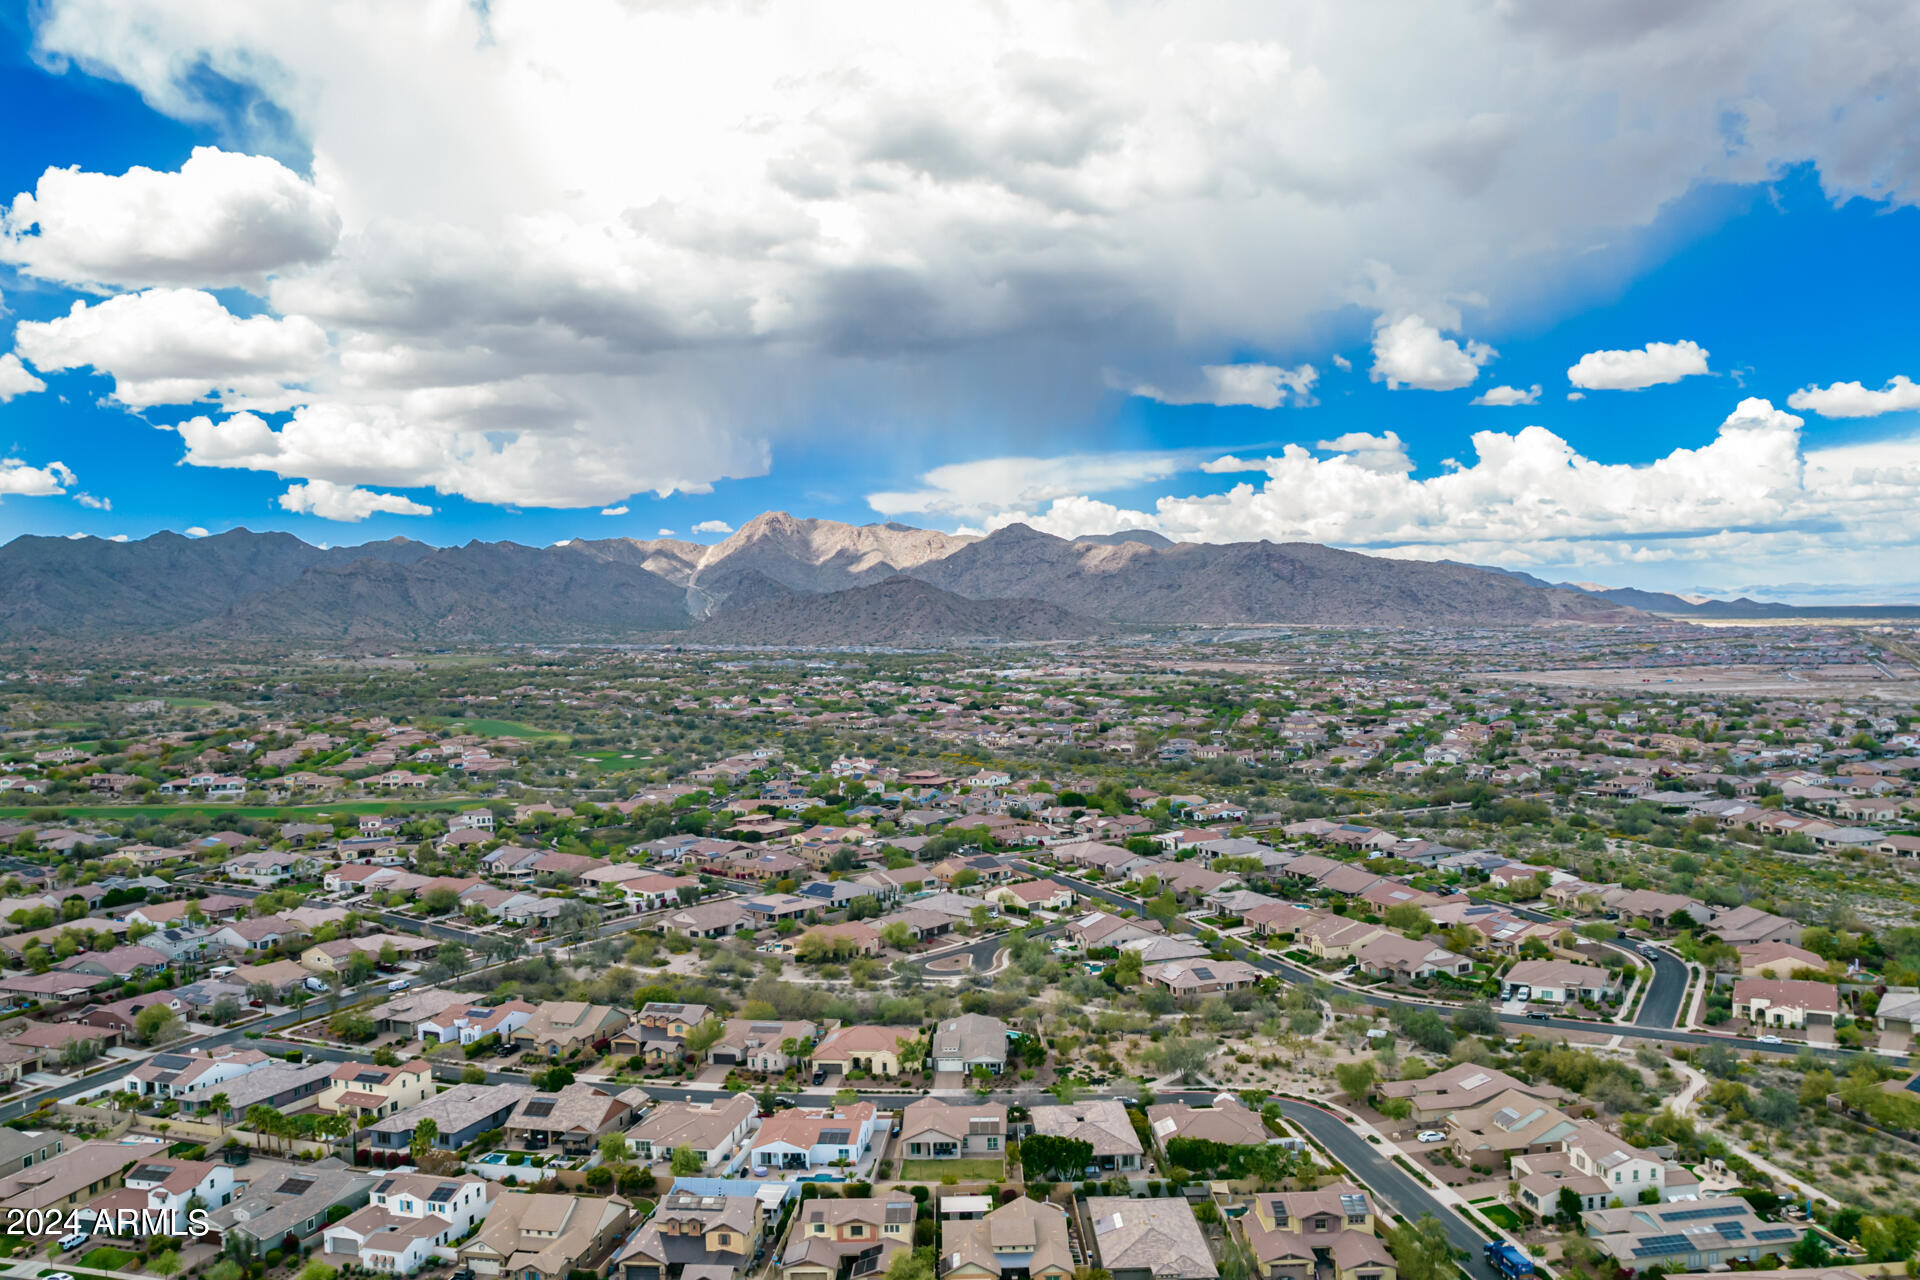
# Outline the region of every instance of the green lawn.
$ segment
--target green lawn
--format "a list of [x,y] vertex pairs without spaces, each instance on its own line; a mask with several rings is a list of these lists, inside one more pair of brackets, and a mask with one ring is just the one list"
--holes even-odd
[[468,733],[492,737],[536,738],[569,736],[559,731],[544,729],[523,722],[508,720],[483,718],[453,722],[448,727],[456,733]]
[[136,1258],[133,1253],[109,1246],[103,1246],[88,1251],[81,1260],[84,1265],[105,1270],[128,1270]]
[[1505,1230],[1516,1231],[1522,1228],[1521,1220],[1511,1207],[1503,1204],[1495,1204],[1479,1208],[1479,1212],[1486,1218]]
[[944,1177],[951,1176],[960,1180],[996,1180],[1004,1176],[1004,1161],[999,1159],[972,1158],[909,1160],[902,1163],[901,1181],[939,1183]]

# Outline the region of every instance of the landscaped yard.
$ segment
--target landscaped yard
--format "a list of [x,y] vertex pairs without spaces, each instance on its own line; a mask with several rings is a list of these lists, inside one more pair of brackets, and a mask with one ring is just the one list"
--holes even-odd
[[903,1162],[901,1177],[902,1181],[937,1183],[944,1177],[951,1176],[958,1180],[985,1180],[1002,1178],[1004,1171],[1004,1161],[999,1159],[973,1158],[939,1159],[909,1160]]
[[81,1260],[84,1265],[105,1270],[127,1270],[132,1269],[136,1254],[110,1246],[103,1246],[88,1251]]
[[1495,1203],[1490,1205],[1479,1206],[1480,1214],[1503,1229],[1510,1231],[1519,1231],[1523,1224],[1514,1210],[1507,1205]]

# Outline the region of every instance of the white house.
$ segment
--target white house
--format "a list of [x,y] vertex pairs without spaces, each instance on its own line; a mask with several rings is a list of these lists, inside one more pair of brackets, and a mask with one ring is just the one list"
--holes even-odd
[[234,1197],[234,1168],[223,1162],[193,1161],[157,1158],[139,1161],[127,1173],[124,1184],[127,1191],[145,1194],[145,1207],[148,1211],[172,1215],[184,1224],[187,1220],[189,1202],[198,1199],[208,1210],[224,1206]]
[[362,1267],[398,1275],[412,1274],[433,1258],[434,1248],[453,1244],[483,1220],[497,1195],[492,1184],[478,1177],[439,1177],[416,1174],[389,1174],[372,1188],[367,1205],[324,1229],[324,1251],[356,1259]]
[[766,1119],[748,1145],[752,1166],[780,1170],[799,1170],[833,1165],[837,1160],[856,1165],[868,1154],[878,1118],[873,1104],[861,1102],[844,1107],[783,1110]]

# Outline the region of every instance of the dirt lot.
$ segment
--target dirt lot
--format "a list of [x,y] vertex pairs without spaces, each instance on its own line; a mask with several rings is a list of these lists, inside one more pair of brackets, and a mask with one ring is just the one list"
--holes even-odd
[[1660,666],[1578,669],[1547,669],[1512,672],[1475,672],[1481,679],[1557,687],[1657,692],[1663,689],[1695,689],[1719,693],[1734,692],[1807,696],[1818,688],[1821,695],[1847,693],[1908,700],[1920,695],[1920,680],[1889,680],[1877,667],[1866,665],[1806,667],[1754,664],[1723,666]]

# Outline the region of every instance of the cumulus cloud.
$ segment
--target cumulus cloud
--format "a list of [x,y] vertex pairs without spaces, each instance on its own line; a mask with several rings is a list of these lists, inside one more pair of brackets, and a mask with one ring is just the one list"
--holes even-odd
[[667,538],[675,536],[673,530],[668,528],[660,528],[657,532],[656,537]]
[[1374,381],[1385,381],[1391,389],[1453,390],[1470,385],[1477,377],[1480,369],[1498,354],[1487,344],[1470,340],[1465,346],[1444,336],[1438,327],[1417,315],[1406,315],[1390,320],[1384,314],[1375,325],[1372,348],[1374,361],[1370,375]]
[[79,287],[137,287],[149,285],[259,286],[269,272],[320,261],[331,252],[340,233],[340,219],[330,200],[307,182],[272,158],[201,147],[175,173],[136,167],[118,176],[64,168],[48,168],[32,193],[20,193],[0,216],[0,258],[28,275]]
[[[423,7],[356,0],[292,0],[266,7],[171,0],[50,0],[35,8],[35,51],[126,82],[155,108],[228,140],[175,173],[47,174],[8,215],[6,254],[46,278],[108,285],[254,288],[275,317],[306,316],[332,337],[330,364],[277,398],[332,422],[392,424],[397,449],[372,457],[355,432],[302,445],[322,467],[285,477],[425,486],[487,502],[591,506],[765,472],[774,447],[822,422],[867,433],[948,431],[955,422],[1004,424],[1005,439],[1101,411],[1105,370],[1198,368],[1224,351],[1299,351],[1374,260],[1392,266],[1419,300],[1383,325],[1376,373],[1400,386],[1467,386],[1488,356],[1424,300],[1481,294],[1496,310],[1596,243],[1625,243],[1691,189],[1767,181],[1787,164],[1812,163],[1830,195],[1912,203],[1920,186],[1906,143],[1920,114],[1920,31],[1893,12],[1836,21],[1824,7],[1769,0],[1742,6],[1737,40],[1709,6],[1630,6],[1602,20],[1531,0],[1458,12],[1409,0],[1304,15],[1283,5],[1085,6],[1074,0],[908,6],[865,0],[799,0],[792,6],[493,3]],[[608,164],[633,119],[671,119],[638,164]],[[295,170],[244,150],[312,156]]]
[[1920,386],[1904,375],[1897,375],[1880,390],[1867,389],[1859,382],[1834,383],[1824,388],[1810,386],[1789,395],[1787,404],[1794,409],[1813,412],[1827,418],[1852,418],[1877,416],[1885,413],[1920,409]]
[[1304,405],[1313,403],[1311,391],[1319,375],[1312,364],[1291,368],[1259,363],[1202,366],[1197,384],[1180,389],[1166,390],[1150,383],[1137,383],[1130,388],[1130,394],[1173,405],[1205,404],[1222,407],[1239,406],[1273,409],[1285,404]]
[[1197,457],[1171,453],[1122,452],[1066,455],[1061,457],[1001,457],[940,466],[921,475],[918,489],[872,493],[866,498],[871,509],[886,516],[923,515],[979,521],[1008,510],[1023,509],[1078,494],[1111,492],[1166,479],[1198,461]]
[[1685,377],[1707,374],[1709,352],[1690,339],[1674,343],[1652,342],[1638,350],[1600,350],[1584,354],[1566,373],[1573,386],[1591,390],[1636,390],[1679,381]]
[[1343,372],[1351,371],[1353,362],[1343,355],[1336,353],[1331,357],[1331,361],[1337,369]]
[[629,507],[624,504],[601,508],[600,514],[603,516],[623,516],[629,514]]
[[195,539],[202,538],[209,536],[209,531],[204,527],[195,525],[186,527],[182,532],[186,537]]
[[16,349],[43,372],[89,367],[114,378],[114,399],[134,409],[160,404],[188,404],[217,395],[278,397],[289,383],[313,375],[328,351],[327,337],[318,325],[303,316],[234,316],[210,292],[184,289],[154,289],[93,303],[74,302],[68,314],[46,322],[21,321],[15,330]]
[[1161,497],[1147,509],[1129,509],[1083,495],[994,512],[980,524],[988,530],[1018,521],[1064,537],[1140,527],[1183,541],[1313,541],[1396,556],[1529,566],[1701,565],[1721,574],[1730,565],[1842,565],[1850,580],[1870,588],[1890,569],[1920,553],[1920,534],[1908,516],[1920,494],[1920,438],[1807,451],[1801,443],[1802,419],[1758,397],[1741,400],[1709,440],[1635,465],[1595,461],[1543,426],[1475,433],[1473,461],[1427,477],[1416,475],[1397,436],[1356,434],[1259,458],[1222,457],[1199,468],[1215,474],[1254,472],[1262,477],[1220,493]]
[[1518,406],[1529,406],[1537,404],[1542,393],[1542,385],[1534,384],[1529,388],[1523,389],[1505,385],[1491,388],[1475,397],[1470,403],[1474,405],[1503,407]]
[[20,395],[44,391],[46,383],[26,369],[17,354],[8,353],[0,356],[0,403],[5,403]]
[[733,527],[724,520],[712,519],[694,524],[691,531],[696,534],[730,534],[734,532]]
[[323,480],[312,480],[290,486],[276,501],[286,511],[342,522],[358,522],[378,513],[414,516],[432,514],[433,509],[399,494],[383,493]]
[[50,496],[64,494],[78,482],[74,472],[61,461],[52,461],[41,467],[33,466],[16,457],[0,457],[0,496]]
[[81,506],[99,510],[108,511],[112,510],[112,504],[110,499],[93,495],[85,492],[80,492],[73,495],[76,502]]

